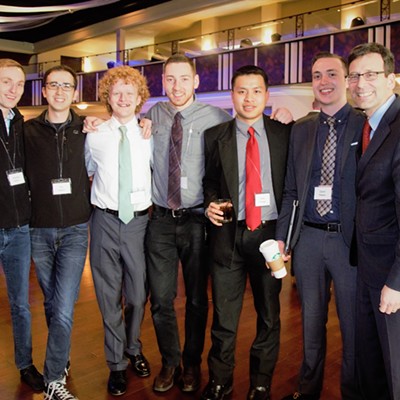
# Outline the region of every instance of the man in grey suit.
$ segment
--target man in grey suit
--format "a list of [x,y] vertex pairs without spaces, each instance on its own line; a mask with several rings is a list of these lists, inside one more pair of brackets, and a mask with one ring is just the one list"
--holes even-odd
[[[204,200],[207,207],[206,214],[212,223],[209,234],[209,243],[212,257],[211,270],[214,311],[211,333],[212,345],[208,358],[210,380],[202,395],[202,400],[221,400],[232,392],[235,344],[244,291],[248,274],[252,290],[257,317],[257,333],[250,351],[250,386],[247,400],[269,400],[271,381],[279,350],[280,318],[279,294],[281,289],[281,280],[274,278],[265,266],[264,258],[258,249],[261,242],[274,237],[277,218],[281,203],[289,140],[291,126],[274,121],[263,114],[269,96],[267,75],[261,68],[254,66],[243,66],[236,71],[232,79],[232,99],[236,113],[236,118],[205,131],[205,155]],[[220,207],[215,201],[219,198],[231,198],[233,206],[233,221],[223,225]],[[246,163],[248,153],[246,149],[254,138],[258,144],[257,153],[260,157],[258,167],[249,173]],[[258,177],[260,185],[258,190],[251,191],[246,182]],[[249,215],[259,211],[258,220],[249,220]]]
[[394,55],[381,44],[369,43],[354,47],[349,57],[349,87],[353,100],[367,115],[369,128],[363,135],[363,152],[358,162],[356,180],[357,204],[356,222],[358,261],[356,341],[357,355],[357,370],[359,374],[363,398],[369,400],[400,400],[400,228],[400,99],[395,94]]
[[293,266],[302,308],[303,338],[303,359],[296,392],[283,398],[284,400],[295,399],[318,400],[322,391],[326,346],[326,327],[332,280],[334,285],[336,303],[343,343],[343,357],[341,375],[341,391],[343,399],[360,399],[355,379],[355,353],[354,344],[356,279],[357,269],[350,265],[349,256],[354,226],[356,153],[365,117],[348,105],[346,98],[346,83],[347,67],[345,61],[339,56],[329,53],[319,53],[312,61],[312,84],[315,97],[321,104],[321,112],[308,115],[293,125],[282,207],[278,220],[276,235],[283,254],[294,201],[299,201],[292,238]]

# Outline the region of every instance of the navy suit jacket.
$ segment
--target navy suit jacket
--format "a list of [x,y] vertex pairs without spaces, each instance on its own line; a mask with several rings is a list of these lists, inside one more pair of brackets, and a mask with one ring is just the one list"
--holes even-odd
[[[318,113],[310,113],[310,114],[296,122],[293,127],[292,131],[282,207],[278,220],[276,238],[286,239],[294,200],[299,200],[292,236],[291,248],[294,248],[299,237],[301,230],[308,192],[310,184],[312,165],[320,117]],[[365,118],[361,112],[351,109],[348,118],[344,134],[343,148],[340,169],[341,190],[340,195],[340,221],[345,242],[350,247],[353,236],[356,200],[355,191],[355,182],[357,151]]]
[[[223,265],[230,266],[233,256],[237,223],[237,211],[239,207],[239,187],[236,130],[236,119],[220,124],[207,130],[204,135],[205,145],[205,174],[203,182],[205,207],[218,198],[231,198],[233,205],[233,222],[217,227],[212,224],[209,230],[210,250],[214,260]],[[264,115],[264,124],[268,141],[270,153],[272,176],[272,181],[276,203],[279,212],[281,205],[291,126],[275,121]]]
[[359,160],[356,181],[357,203],[356,226],[359,274],[365,283],[371,287],[382,288],[385,284],[395,290],[400,290],[400,238],[399,234],[400,208],[400,98],[397,98],[386,112],[378,126],[368,147]]

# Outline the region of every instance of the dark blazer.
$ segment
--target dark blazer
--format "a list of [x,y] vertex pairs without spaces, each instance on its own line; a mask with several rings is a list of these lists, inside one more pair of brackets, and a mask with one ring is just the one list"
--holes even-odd
[[[205,207],[218,198],[228,198],[232,199],[234,213],[232,222],[219,227],[211,225],[209,232],[210,240],[210,250],[214,260],[221,264],[229,266],[232,260],[237,226],[237,211],[239,207],[239,192],[236,128],[236,119],[218,125],[207,130],[204,137],[205,143],[205,174],[203,182]],[[264,121],[270,152],[272,175],[272,181],[276,203],[279,211],[281,205],[285,172],[286,166],[291,125],[285,125],[264,116]]]
[[[282,207],[278,220],[276,235],[278,239],[286,239],[294,199],[299,201],[294,225],[291,248],[294,248],[298,239],[302,225],[310,183],[313,158],[320,117],[317,112],[306,116],[294,124],[292,131]],[[362,129],[365,119],[362,113],[351,108],[348,117],[343,146],[340,177],[341,181],[340,206],[340,222],[342,226],[345,243],[350,247],[354,228],[355,206],[356,202],[355,189],[356,160],[358,144],[360,143]]]
[[356,182],[357,200],[356,226],[359,269],[360,276],[367,285],[377,288],[382,288],[385,284],[395,290],[400,291],[400,249],[399,234],[400,212],[400,100],[398,97],[385,113],[367,149],[360,159],[358,165]]

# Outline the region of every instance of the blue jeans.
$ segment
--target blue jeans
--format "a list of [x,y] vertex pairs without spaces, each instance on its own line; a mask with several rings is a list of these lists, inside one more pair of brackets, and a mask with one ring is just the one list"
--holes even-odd
[[88,242],[88,223],[62,228],[31,228],[32,257],[35,264],[37,277],[44,296],[44,304],[46,319],[48,327],[48,335],[44,373],[44,381],[48,383],[63,377],[65,368],[69,358],[74,306],[78,296],[82,274],[86,258]]
[[8,297],[10,306],[13,328],[14,342],[15,362],[18,369],[23,369],[29,367],[32,363],[31,316],[29,302],[29,287],[30,255],[30,242],[29,229],[28,224],[18,228],[4,229],[0,229],[0,261],[3,267],[6,280]]

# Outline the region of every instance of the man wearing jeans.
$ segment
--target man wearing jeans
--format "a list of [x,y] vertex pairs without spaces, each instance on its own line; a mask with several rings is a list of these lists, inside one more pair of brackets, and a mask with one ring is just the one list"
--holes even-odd
[[23,117],[16,107],[24,91],[25,74],[21,65],[12,59],[0,59],[0,193],[0,206],[2,211],[0,215],[0,263],[3,269],[7,285],[7,290],[11,313],[13,329],[15,356],[15,363],[20,372],[22,381],[26,383],[35,391],[43,391],[43,378],[32,364],[31,314],[29,304],[30,239],[28,225],[30,213],[30,208],[27,185],[23,174],[24,162],[23,135]]
[[84,151],[85,136],[82,132],[82,118],[69,108],[77,96],[77,80],[75,72],[66,66],[56,66],[47,71],[44,76],[42,93],[50,106],[41,115],[25,123],[25,142],[27,174],[31,192],[32,207],[31,232],[32,257],[34,261],[38,280],[44,295],[44,302],[48,333],[46,356],[44,367],[45,400],[73,400],[77,398],[65,388],[66,367],[69,362],[70,344],[74,307],[78,294],[87,251],[88,239],[88,222],[91,211],[89,199],[89,180],[85,166]]

